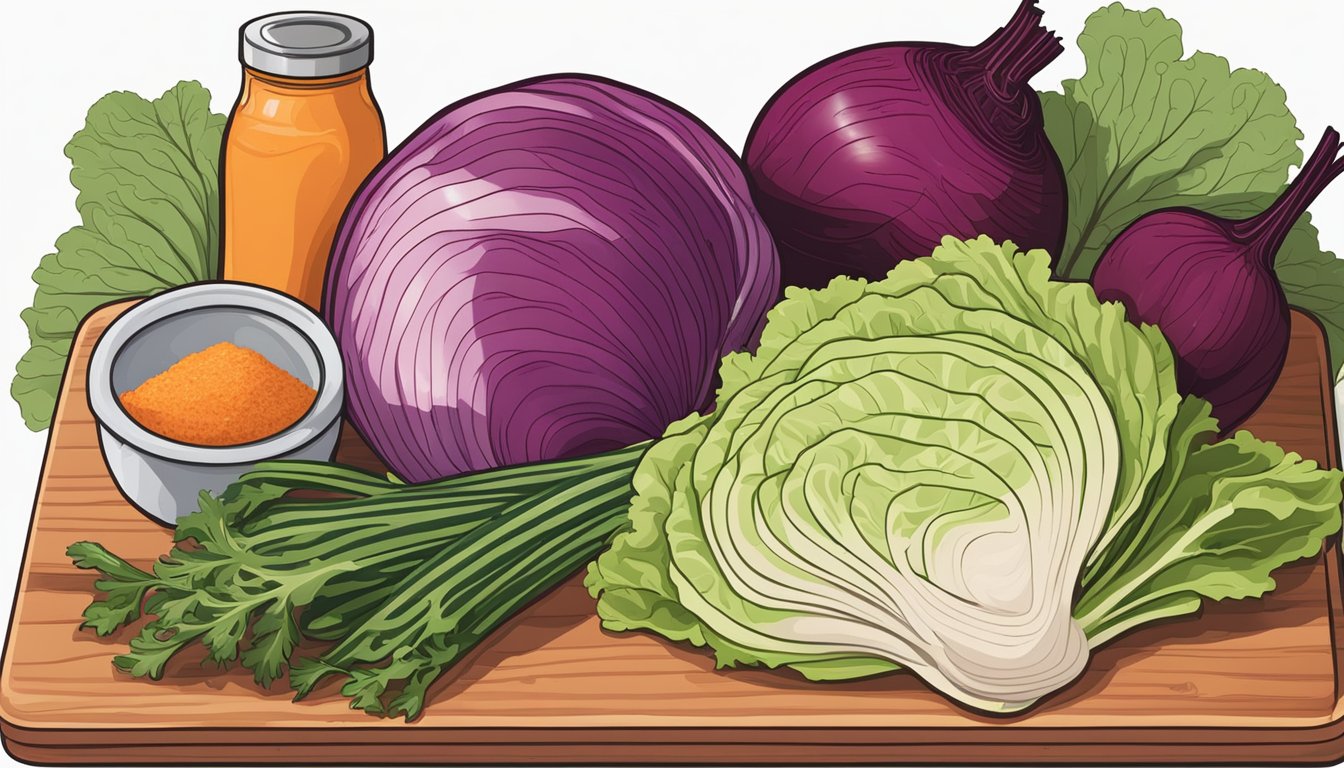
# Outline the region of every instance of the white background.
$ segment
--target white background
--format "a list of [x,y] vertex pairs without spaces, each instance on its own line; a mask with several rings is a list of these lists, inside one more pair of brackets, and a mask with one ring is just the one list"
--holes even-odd
[[[760,105],[789,77],[817,60],[852,47],[887,40],[940,40],[968,44],[981,40],[1008,19],[1016,0],[824,0],[814,3],[691,1],[646,3],[607,1],[378,3],[322,0],[320,8],[356,14],[372,23],[377,38],[372,86],[386,118],[389,144],[395,145],[433,112],[465,95],[525,77],[560,71],[592,72],[628,82],[667,97],[701,117],[738,150]],[[212,91],[215,112],[228,112],[239,85],[236,28],[250,17],[294,8],[281,2],[26,2],[8,3],[0,33],[0,351],[0,602],[0,626],[6,626],[46,433],[29,433],[7,393],[14,363],[29,345],[18,313],[32,298],[31,272],[61,232],[78,222],[63,146],[83,124],[87,107],[109,90],[132,90],[152,99],[180,79],[198,79]],[[1261,68],[1284,86],[1309,152],[1330,120],[1344,129],[1344,3],[1303,0],[1152,0],[1184,25],[1186,53],[1199,49],[1226,56],[1234,67]],[[1057,88],[1060,79],[1081,74],[1083,58],[1073,45],[1085,19],[1101,0],[1041,0],[1048,25],[1062,35],[1069,50],[1033,81],[1038,88]],[[1344,255],[1344,179],[1311,206],[1325,247]],[[1129,7],[1148,8],[1147,0],[1126,0]]]

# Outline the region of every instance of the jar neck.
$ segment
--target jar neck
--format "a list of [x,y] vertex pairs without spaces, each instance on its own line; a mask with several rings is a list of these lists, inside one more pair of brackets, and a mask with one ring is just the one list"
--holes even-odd
[[300,91],[328,90],[339,87],[355,85],[367,85],[368,75],[367,67],[337,76],[322,78],[294,78],[267,73],[244,66],[244,87],[255,84],[275,90]]

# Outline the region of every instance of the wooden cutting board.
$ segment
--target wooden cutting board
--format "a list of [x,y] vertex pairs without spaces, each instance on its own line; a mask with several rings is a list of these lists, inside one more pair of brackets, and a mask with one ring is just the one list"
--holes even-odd
[[[87,320],[78,336],[50,434],[3,661],[0,702],[5,749],[21,760],[52,764],[163,763],[863,763],[1330,763],[1344,757],[1344,704],[1341,700],[1340,565],[1336,549],[1278,572],[1279,588],[1267,599],[1209,604],[1201,615],[1133,632],[1094,655],[1085,676],[1028,715],[1002,719],[967,714],[904,673],[844,684],[808,684],[792,673],[757,670],[715,671],[711,655],[645,634],[604,633],[577,578],[550,593],[493,635],[435,685],[426,714],[413,725],[354,712],[330,687],[294,704],[282,681],[270,691],[258,690],[246,674],[202,668],[199,655],[174,661],[159,683],[114,672],[110,659],[124,649],[135,628],[101,639],[77,628],[95,577],[72,566],[62,553],[75,539],[96,539],[144,568],[168,549],[170,534],[124,502],[106,473],[85,396],[85,365],[95,338],[126,304],[103,309]],[[1332,466],[1338,463],[1326,352],[1318,324],[1294,312],[1290,357],[1274,392],[1250,425],[1257,435]],[[353,434],[345,435],[340,458],[371,466],[375,459]]]

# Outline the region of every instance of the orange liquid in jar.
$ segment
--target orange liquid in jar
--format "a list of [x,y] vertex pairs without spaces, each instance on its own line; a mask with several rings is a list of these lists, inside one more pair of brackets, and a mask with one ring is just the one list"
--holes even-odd
[[331,78],[287,78],[245,68],[242,91],[226,128],[223,157],[223,278],[275,288],[319,310],[329,252],[343,211],[361,182],[387,152],[383,121],[370,89],[367,68]]

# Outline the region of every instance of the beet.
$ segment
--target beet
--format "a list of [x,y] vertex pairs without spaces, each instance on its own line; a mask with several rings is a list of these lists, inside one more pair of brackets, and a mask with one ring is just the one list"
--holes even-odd
[[818,63],[791,80],[765,105],[749,135],[744,155],[756,204],[780,251],[783,283],[818,288],[838,274],[881,279],[899,260],[928,256],[946,235],[968,240],[981,235],[1056,254],[1063,244],[1068,210],[1063,167],[1046,137],[1039,98],[1027,81],[1063,50],[1058,38],[1040,25],[1041,12],[1026,0],[1006,25],[975,47],[935,43],[885,43],[853,50]]
[[1132,321],[1156,324],[1170,342],[1177,358],[1178,385],[1183,392],[1209,400],[1224,435],[1245,420],[1264,400],[1283,368],[1289,342],[1290,319],[1286,296],[1274,272],[1275,257],[1297,219],[1320,192],[1344,171],[1339,132],[1329,127],[1313,154],[1281,196],[1261,214],[1242,220],[1228,220],[1191,208],[1170,208],[1148,213],[1130,224],[1105,250],[1090,280],[1100,299],[1123,302]]

